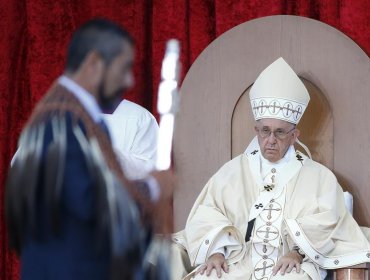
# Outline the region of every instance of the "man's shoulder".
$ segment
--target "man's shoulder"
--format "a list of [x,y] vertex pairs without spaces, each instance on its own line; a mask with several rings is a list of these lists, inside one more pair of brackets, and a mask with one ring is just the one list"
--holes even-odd
[[304,164],[304,166],[311,168],[315,168],[317,169],[330,171],[326,166],[319,162],[314,160],[315,159],[310,158],[306,156],[302,153],[299,151],[297,151],[298,158],[299,156],[300,155],[305,157]]
[[113,114],[114,115],[120,115],[128,117],[133,117],[140,118],[144,117],[153,118],[154,120],[154,116],[145,108],[140,105],[130,101],[123,99],[116,109]]
[[[316,161],[313,159],[307,157],[304,162],[304,169],[308,171],[316,174],[320,174],[322,176],[331,176],[335,177],[334,173],[327,167],[321,163]],[[301,151],[296,153],[302,155]]]

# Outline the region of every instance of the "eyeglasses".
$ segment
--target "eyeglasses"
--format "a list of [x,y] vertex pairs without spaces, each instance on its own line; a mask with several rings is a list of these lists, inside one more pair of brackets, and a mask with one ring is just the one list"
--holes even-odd
[[296,128],[294,127],[290,130],[286,132],[282,129],[278,129],[274,131],[272,131],[268,128],[267,127],[263,127],[262,129],[257,128],[258,135],[262,138],[266,138],[269,137],[273,132],[273,134],[276,139],[283,140],[287,138],[289,133],[293,131]]

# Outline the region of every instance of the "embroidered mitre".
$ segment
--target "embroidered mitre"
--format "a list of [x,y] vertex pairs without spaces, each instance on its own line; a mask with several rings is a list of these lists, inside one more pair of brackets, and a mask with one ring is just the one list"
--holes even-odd
[[294,71],[287,63],[284,59],[280,57],[270,65],[260,74],[250,90],[250,100],[255,120],[266,118],[280,119],[294,124],[298,124],[309,102],[310,98],[307,89]]

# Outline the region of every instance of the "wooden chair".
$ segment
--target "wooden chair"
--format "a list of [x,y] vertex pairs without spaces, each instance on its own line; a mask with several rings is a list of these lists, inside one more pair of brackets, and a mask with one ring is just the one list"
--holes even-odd
[[[314,159],[329,167],[335,173],[344,189],[352,193],[354,197],[354,217],[361,226],[370,226],[370,170],[369,166],[370,150],[370,61],[368,56],[349,38],[337,30],[321,22],[306,18],[294,16],[271,16],[247,22],[236,27],[225,33],[207,47],[193,64],[182,85],[180,110],[176,123],[174,143],[174,154],[179,182],[179,186],[174,195],[175,230],[183,229],[189,212],[197,196],[207,181],[223,164],[244,151],[254,134],[254,122],[249,103],[248,91],[260,72],[277,58],[281,56],[288,62],[305,83],[310,93],[311,101],[299,126],[302,132],[301,141],[309,147]],[[366,279],[363,270],[361,278],[347,278],[343,276],[348,270],[335,271],[337,279]],[[351,268],[352,275],[368,267],[365,263],[361,268]]]

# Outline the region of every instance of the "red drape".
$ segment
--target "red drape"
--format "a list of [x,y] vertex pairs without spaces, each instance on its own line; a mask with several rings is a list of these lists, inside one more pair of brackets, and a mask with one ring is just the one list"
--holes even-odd
[[10,159],[15,150],[20,131],[37,101],[41,98],[54,79],[63,72],[66,45],[74,29],[86,20],[97,16],[109,18],[122,24],[132,33],[136,41],[136,87],[125,96],[154,112],[161,63],[166,39],[173,37],[180,39],[182,46],[182,60],[184,73],[204,48],[219,35],[231,28],[248,20],[270,15],[285,14],[305,16],[322,21],[340,30],[350,37],[370,55],[370,0],[155,0],[86,0],[82,1],[68,0],[45,1],[41,0],[0,0],[0,58],[0,153],[0,280],[18,279],[19,270],[17,259],[8,251],[6,243],[6,232],[4,226],[4,183]]

